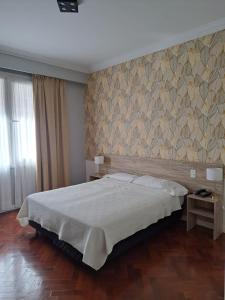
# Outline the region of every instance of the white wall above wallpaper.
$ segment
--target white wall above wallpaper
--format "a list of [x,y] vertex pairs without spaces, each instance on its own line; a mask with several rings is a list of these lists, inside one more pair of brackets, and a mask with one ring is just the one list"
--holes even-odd
[[79,14],[60,14],[56,0],[0,0],[0,27],[5,29],[0,31],[0,52],[2,53],[14,55],[68,69],[84,72],[96,71],[149,53],[211,33],[221,30],[225,28],[225,0],[219,0],[121,0],[85,0],[79,1]]

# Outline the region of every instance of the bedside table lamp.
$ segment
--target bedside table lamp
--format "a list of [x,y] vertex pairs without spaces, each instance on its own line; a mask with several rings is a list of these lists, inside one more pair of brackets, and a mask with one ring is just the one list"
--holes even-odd
[[96,166],[97,164],[97,173],[99,173],[99,165],[104,164],[104,156],[95,156],[95,161],[94,159]]
[[222,181],[223,179],[223,169],[221,168],[207,168],[206,171],[206,179],[210,181]]
[[[217,182],[216,184],[216,182],[223,181],[223,168],[207,168],[206,171],[206,179],[209,181],[215,181],[215,189],[216,187]],[[212,194],[212,199],[214,199],[214,197]]]

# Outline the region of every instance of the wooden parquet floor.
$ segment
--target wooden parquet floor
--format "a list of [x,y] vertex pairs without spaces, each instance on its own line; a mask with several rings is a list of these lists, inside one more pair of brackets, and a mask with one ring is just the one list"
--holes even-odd
[[15,219],[17,213],[15,212],[0,215],[0,299],[9,300],[19,299],[32,300],[133,300],[223,300],[224,291],[225,236],[220,237],[217,241],[210,240],[210,231],[199,228],[195,229],[189,233],[185,233],[185,227],[182,222],[176,226],[168,229],[156,237],[137,246],[108,264],[98,273],[90,272],[75,264],[43,238],[36,238],[32,227],[21,228]]

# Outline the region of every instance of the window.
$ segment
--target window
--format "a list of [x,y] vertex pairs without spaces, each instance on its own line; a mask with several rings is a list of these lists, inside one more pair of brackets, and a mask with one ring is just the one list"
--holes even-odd
[[6,211],[16,207],[20,207],[25,196],[35,191],[36,156],[35,120],[34,114],[32,82],[30,77],[0,73],[0,211]]

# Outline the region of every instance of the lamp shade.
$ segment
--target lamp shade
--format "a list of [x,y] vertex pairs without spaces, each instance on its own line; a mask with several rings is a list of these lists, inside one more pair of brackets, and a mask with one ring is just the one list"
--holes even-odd
[[104,156],[95,156],[95,164],[100,165],[100,164],[104,164]]
[[221,168],[207,168],[206,171],[206,176],[207,180],[212,181],[222,181],[223,179],[223,169]]

